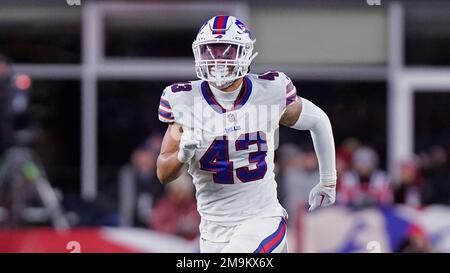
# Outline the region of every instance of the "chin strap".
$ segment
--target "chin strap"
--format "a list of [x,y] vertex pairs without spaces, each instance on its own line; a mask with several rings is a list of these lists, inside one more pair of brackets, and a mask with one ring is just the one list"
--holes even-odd
[[223,89],[228,87],[232,85],[235,80],[231,80],[231,81],[222,82],[222,84],[220,85],[216,82],[211,82],[213,81],[209,82],[216,88],[219,89]]
[[224,66],[216,66],[211,68],[211,75],[215,78],[214,81],[210,81],[215,84],[214,85],[214,86],[219,89],[225,88],[231,85],[234,81],[235,80],[226,80],[225,77],[229,74],[228,69],[226,65],[222,65]]

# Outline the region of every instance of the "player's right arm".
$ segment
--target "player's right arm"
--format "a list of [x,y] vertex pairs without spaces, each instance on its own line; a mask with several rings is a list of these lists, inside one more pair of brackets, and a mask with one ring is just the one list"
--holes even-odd
[[199,147],[201,138],[199,133],[194,134],[194,130],[190,129],[183,131],[182,127],[176,123],[170,123],[163,140],[160,153],[157,160],[157,177],[162,184],[166,184],[174,180],[179,177],[184,163],[188,163],[194,156],[196,151]]
[[166,184],[174,180],[179,177],[184,164],[178,160],[178,156],[180,140],[183,131],[182,130],[181,126],[176,123],[169,124],[163,139],[160,153],[157,159],[157,176],[159,180],[162,184]]

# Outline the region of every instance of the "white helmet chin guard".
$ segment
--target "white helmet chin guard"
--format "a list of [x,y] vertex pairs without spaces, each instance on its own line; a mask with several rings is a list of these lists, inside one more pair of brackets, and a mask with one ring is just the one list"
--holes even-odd
[[195,60],[195,66],[197,77],[213,84],[217,88],[222,89],[231,85],[236,79],[244,77],[248,72],[252,60],[256,57],[257,53],[253,53],[253,45],[255,41],[251,39],[251,33],[240,20],[232,16],[219,15],[212,18],[201,27],[192,46]]

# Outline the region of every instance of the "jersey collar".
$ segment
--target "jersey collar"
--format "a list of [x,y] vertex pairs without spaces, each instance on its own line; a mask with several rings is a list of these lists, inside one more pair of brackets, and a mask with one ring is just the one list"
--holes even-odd
[[201,88],[202,94],[207,103],[218,113],[224,113],[239,109],[247,102],[251,94],[252,90],[252,83],[250,79],[246,76],[244,76],[243,84],[240,92],[234,104],[230,109],[226,109],[219,103],[218,103],[214,97],[207,81],[203,81],[201,84]]

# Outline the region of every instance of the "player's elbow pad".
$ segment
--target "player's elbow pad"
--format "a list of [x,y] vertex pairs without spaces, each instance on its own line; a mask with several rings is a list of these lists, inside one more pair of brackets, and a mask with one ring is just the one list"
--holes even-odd
[[320,181],[327,184],[331,184],[335,183],[337,178],[336,174],[335,159],[335,147],[331,123],[325,112],[310,101],[306,99],[302,98],[302,110],[299,118],[295,124],[290,127],[299,130],[310,130],[314,146],[319,163],[320,175]]

